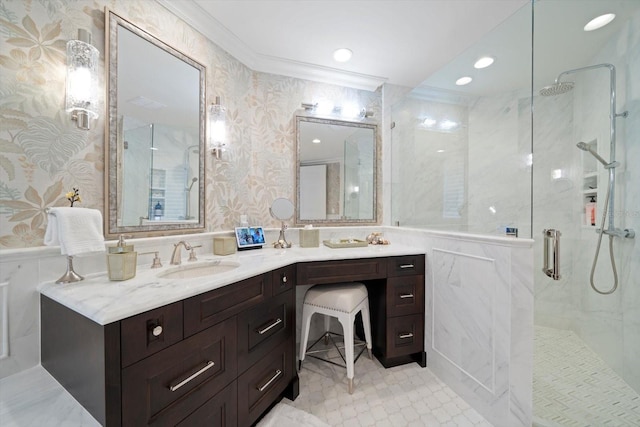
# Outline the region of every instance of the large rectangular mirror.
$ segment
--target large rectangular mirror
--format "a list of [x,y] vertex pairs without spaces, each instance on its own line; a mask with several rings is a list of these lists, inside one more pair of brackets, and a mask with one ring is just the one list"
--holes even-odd
[[106,202],[105,229],[108,237],[123,233],[142,236],[203,231],[205,226],[204,198],[205,120],[205,67],[197,62],[111,11],[106,10],[108,74],[107,79],[108,107],[105,186]]
[[296,224],[349,225],[347,224],[375,224],[377,220],[377,145],[376,124],[347,121],[297,115],[296,120],[297,152],[296,197]]

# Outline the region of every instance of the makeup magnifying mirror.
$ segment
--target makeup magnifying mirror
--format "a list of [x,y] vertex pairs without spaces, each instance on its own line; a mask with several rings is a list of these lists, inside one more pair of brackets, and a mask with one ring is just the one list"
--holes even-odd
[[294,206],[292,202],[285,198],[276,198],[273,202],[270,208],[270,213],[272,217],[281,221],[281,227],[278,241],[274,243],[274,247],[280,249],[292,247],[291,243],[286,241],[285,234],[285,230],[287,226],[285,222],[293,217],[294,213]]

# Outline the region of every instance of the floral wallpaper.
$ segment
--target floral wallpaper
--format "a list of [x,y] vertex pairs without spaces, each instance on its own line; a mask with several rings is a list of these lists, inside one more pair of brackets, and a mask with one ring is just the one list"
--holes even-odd
[[[248,215],[250,222],[268,227],[279,226],[269,215],[269,205],[278,196],[294,200],[295,172],[295,113],[302,103],[324,98],[337,102],[356,101],[381,117],[381,94],[252,71],[153,0],[2,0],[0,7],[0,248],[42,247],[46,223],[46,207],[69,205],[65,195],[74,188],[79,188],[83,207],[96,208],[104,212],[104,115],[106,111],[104,93],[104,11],[107,7],[174,47],[186,53],[207,67],[207,103],[219,95],[227,109],[227,129],[230,147],[221,161],[206,160],[206,223],[209,231],[230,230],[237,224],[241,214]],[[101,114],[89,131],[79,130],[64,110],[66,41],[77,37],[78,27],[89,30],[100,53]]]

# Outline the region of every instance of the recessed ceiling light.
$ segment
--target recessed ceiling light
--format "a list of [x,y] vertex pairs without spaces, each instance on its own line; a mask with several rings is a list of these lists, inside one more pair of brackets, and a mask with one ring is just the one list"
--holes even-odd
[[446,151],[442,149],[441,149],[440,149],[435,152],[440,153],[442,153]]
[[604,14],[597,17],[588,22],[584,27],[584,31],[592,31],[600,28],[610,23],[615,18],[615,14],[611,13],[607,13],[609,14]]
[[334,60],[338,62],[346,62],[350,60],[352,56],[352,52],[350,49],[346,48],[339,48],[334,51],[333,56]]
[[467,76],[463,77],[462,77],[457,80],[456,80],[455,84],[459,86],[461,86],[469,84],[472,80],[472,78]]
[[482,69],[487,67],[493,64],[495,60],[494,58],[489,56],[479,58],[475,63],[474,66],[477,69]]
[[312,143],[317,144],[321,143],[321,140],[317,138],[314,138],[312,141]]

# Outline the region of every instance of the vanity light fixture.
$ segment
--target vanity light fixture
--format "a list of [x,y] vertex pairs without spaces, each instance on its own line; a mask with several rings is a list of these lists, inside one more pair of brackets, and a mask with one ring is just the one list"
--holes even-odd
[[488,67],[494,63],[495,60],[496,59],[490,56],[486,56],[479,58],[474,64],[474,68],[479,69],[487,68]]
[[69,40],[66,45],[67,61],[66,90],[65,110],[71,114],[71,118],[77,122],[78,129],[90,130],[90,118],[98,118],[98,79],[97,72],[99,56],[99,52],[91,43],[91,33],[83,29],[78,29],[78,40]]
[[223,151],[225,151],[227,146],[226,141],[226,117],[225,113],[226,109],[221,105],[219,96],[216,96],[215,103],[212,103],[209,110],[209,147],[216,159],[220,159]]
[[593,19],[587,23],[584,27],[584,31],[588,32],[596,30],[603,27],[613,21],[616,15],[612,13],[608,13],[599,16]]
[[368,119],[374,117],[374,112],[366,108],[360,109],[357,105],[349,104],[345,104],[345,106],[336,106],[330,102],[325,100],[319,102],[314,104],[310,103],[301,103],[301,106],[307,113],[312,114],[337,116],[346,117],[344,118]]

